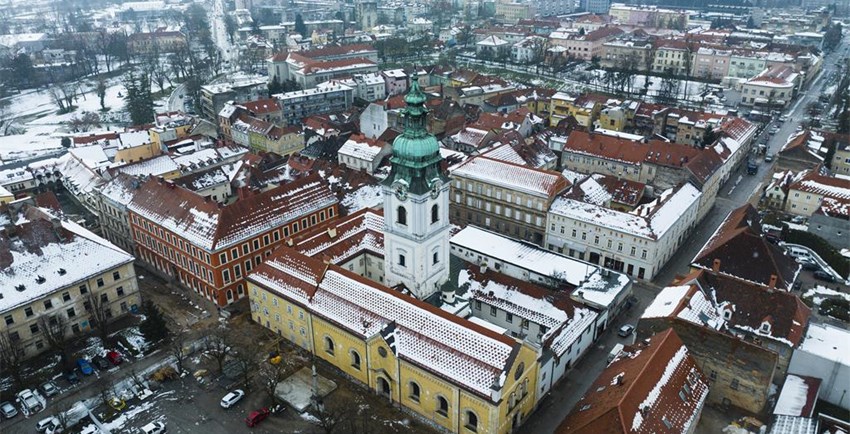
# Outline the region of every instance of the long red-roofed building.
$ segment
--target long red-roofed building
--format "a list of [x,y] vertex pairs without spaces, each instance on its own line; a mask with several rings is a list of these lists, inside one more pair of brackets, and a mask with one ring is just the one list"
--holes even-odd
[[244,194],[236,201],[223,206],[169,181],[152,179],[142,184],[128,208],[132,231],[140,259],[158,271],[174,278],[220,306],[225,306],[245,296],[244,277],[290,237],[327,220],[337,218],[339,211],[338,199],[317,173],[269,190]]
[[708,381],[678,336],[671,328],[638,345],[626,347],[620,354],[597,378],[569,415],[556,430],[556,434],[604,434],[681,433],[693,433],[699,420],[709,390]]

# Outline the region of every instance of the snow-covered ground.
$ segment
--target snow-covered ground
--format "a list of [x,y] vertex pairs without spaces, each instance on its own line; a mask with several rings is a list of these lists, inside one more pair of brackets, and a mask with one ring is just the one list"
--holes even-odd
[[14,129],[22,133],[5,136],[0,140],[0,160],[5,161],[30,158],[52,152],[61,151],[61,138],[72,132],[68,123],[74,118],[79,118],[88,112],[96,113],[100,118],[102,129],[122,127],[129,121],[123,97],[127,93],[119,77],[107,79],[104,103],[109,111],[101,112],[100,100],[97,95],[97,81],[93,79],[84,79],[77,83],[77,96],[73,104],[78,108],[69,113],[59,114],[57,105],[48,89],[31,89],[5,99],[7,117],[14,120]]

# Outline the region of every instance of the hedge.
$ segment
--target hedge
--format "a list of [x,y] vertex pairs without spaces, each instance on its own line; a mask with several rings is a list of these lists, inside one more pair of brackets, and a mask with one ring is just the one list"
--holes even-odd
[[846,279],[850,271],[850,262],[841,255],[839,251],[832,246],[824,239],[808,232],[790,229],[785,225],[783,225],[783,240],[789,243],[803,245],[813,250],[837,272]]

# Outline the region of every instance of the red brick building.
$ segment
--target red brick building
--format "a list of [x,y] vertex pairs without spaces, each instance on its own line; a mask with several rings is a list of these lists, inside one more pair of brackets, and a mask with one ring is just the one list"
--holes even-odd
[[152,179],[142,184],[128,208],[132,234],[137,246],[137,258],[163,273],[175,279],[220,306],[225,306],[247,295],[243,278],[271,254],[274,249],[289,238],[323,222],[337,217],[339,212],[338,200],[317,173],[263,192],[241,191],[237,200],[226,205],[221,205],[168,181]]

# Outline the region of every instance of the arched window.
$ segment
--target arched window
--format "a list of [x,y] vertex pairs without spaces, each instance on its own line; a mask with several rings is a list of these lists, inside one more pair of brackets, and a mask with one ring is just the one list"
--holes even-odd
[[403,225],[407,225],[407,212],[405,207],[401,206],[400,205],[397,209],[397,223]]
[[473,412],[468,409],[465,413],[466,420],[464,425],[466,429],[472,432],[477,432],[478,419],[477,415]]
[[234,300],[233,299],[233,294],[232,290],[228,289],[226,293],[226,297],[228,301]]
[[438,414],[444,417],[448,416],[449,403],[448,403],[447,399],[442,396],[437,396],[437,409],[436,409]]
[[324,348],[327,353],[331,355],[334,355],[334,343],[332,339],[328,336],[324,336]]
[[352,367],[356,368],[354,369],[360,370],[361,368],[361,358],[359,354],[355,350],[351,350],[350,354],[351,356],[351,361]]
[[410,381],[409,386],[410,396],[409,394],[410,399],[416,402],[420,402],[420,392],[421,394],[420,386],[415,382]]
[[384,394],[382,395],[389,396],[391,393],[390,386],[389,382],[385,379],[381,377],[379,377],[377,383],[378,381],[378,389],[379,393]]
[[439,209],[437,204],[434,204],[431,209],[431,223],[435,223],[439,221]]

